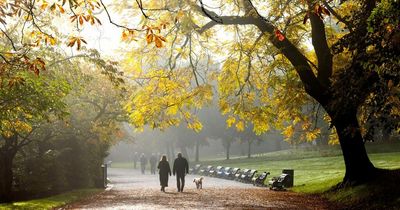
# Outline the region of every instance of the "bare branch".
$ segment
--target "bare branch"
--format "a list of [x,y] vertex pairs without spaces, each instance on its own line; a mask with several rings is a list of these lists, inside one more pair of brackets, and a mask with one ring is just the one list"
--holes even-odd
[[143,31],[143,30],[132,28],[127,27],[114,22],[111,18],[111,16],[107,8],[103,2],[104,1],[100,0],[100,2],[106,12],[107,15],[110,23],[118,27],[123,28],[129,30],[139,31]]
[[200,6],[202,11],[203,11],[204,14],[212,20],[216,22],[216,23],[223,24],[223,22],[221,18],[216,14],[215,13],[210,11],[206,9],[205,8],[202,0],[199,0],[201,6]]
[[152,19],[146,14],[145,13],[143,7],[142,0],[136,0],[136,2],[138,6],[141,11],[142,15],[147,19],[154,20]]
[[353,25],[348,21],[341,16],[329,5],[327,1],[322,1],[323,4],[333,16],[341,22],[345,24],[351,33],[353,30]]
[[0,28],[1,31],[6,37],[10,42],[12,46],[12,47],[16,52],[17,50],[13,41],[10,36],[9,36],[7,32],[6,32],[2,29]]

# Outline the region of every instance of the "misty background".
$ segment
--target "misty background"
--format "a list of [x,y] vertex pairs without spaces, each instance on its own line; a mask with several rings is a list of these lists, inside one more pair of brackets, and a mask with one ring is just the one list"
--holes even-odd
[[[279,131],[271,131],[265,134],[258,136],[254,134],[251,126],[246,127],[244,132],[238,132],[235,127],[227,128],[226,123],[226,117],[221,115],[217,107],[207,107],[200,110],[198,115],[203,125],[202,131],[197,133],[187,128],[185,123],[181,123],[180,127],[171,127],[163,131],[157,130],[153,130],[147,127],[143,132],[135,132],[133,128],[128,124],[124,124],[124,128],[129,135],[125,139],[112,147],[106,161],[121,162],[129,162],[133,160],[134,154],[136,151],[139,155],[143,153],[149,158],[152,153],[159,155],[166,154],[169,160],[173,160],[178,152],[182,152],[185,157],[187,157],[190,162],[206,160],[211,158],[224,159],[240,156],[248,157],[261,153],[283,150],[291,147],[287,142],[283,141],[283,137]],[[195,157],[197,152],[198,158]]]

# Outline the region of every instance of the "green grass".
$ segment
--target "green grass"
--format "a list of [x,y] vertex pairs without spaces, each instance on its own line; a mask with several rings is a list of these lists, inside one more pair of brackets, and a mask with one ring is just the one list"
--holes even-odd
[[34,210],[51,209],[62,206],[75,201],[82,199],[100,192],[104,190],[101,189],[83,189],[79,190],[76,190],[62,194],[49,197],[45,198],[25,201],[21,201],[12,203],[4,204],[0,204],[0,208],[1,210],[6,209],[23,209],[30,210],[28,209]]

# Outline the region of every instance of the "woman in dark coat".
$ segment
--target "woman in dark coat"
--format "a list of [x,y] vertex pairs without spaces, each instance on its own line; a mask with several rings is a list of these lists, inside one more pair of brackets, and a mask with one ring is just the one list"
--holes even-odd
[[163,155],[158,165],[160,181],[161,189],[161,191],[165,192],[165,187],[168,187],[168,175],[171,176],[171,171],[169,163],[167,160],[166,155]]

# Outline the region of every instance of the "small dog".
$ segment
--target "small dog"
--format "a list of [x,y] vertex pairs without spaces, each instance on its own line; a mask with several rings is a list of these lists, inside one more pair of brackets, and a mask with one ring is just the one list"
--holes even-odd
[[197,189],[202,189],[202,183],[204,178],[202,177],[198,178],[196,178],[192,181],[196,184]]

